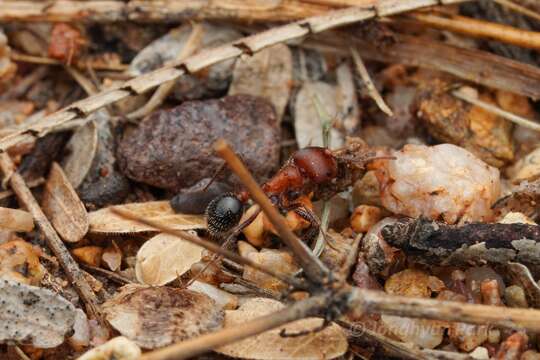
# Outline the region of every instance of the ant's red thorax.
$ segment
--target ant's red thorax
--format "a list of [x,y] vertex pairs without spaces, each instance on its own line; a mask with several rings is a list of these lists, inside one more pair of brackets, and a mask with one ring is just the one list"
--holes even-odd
[[[271,178],[267,182],[262,185],[262,189],[268,196],[285,194],[289,192],[294,192],[301,193],[310,192],[314,186],[323,184],[331,181],[336,178],[338,171],[338,165],[336,159],[330,150],[322,147],[307,147],[296,151],[280,170]],[[246,202],[250,195],[245,191],[238,192],[239,201]]]

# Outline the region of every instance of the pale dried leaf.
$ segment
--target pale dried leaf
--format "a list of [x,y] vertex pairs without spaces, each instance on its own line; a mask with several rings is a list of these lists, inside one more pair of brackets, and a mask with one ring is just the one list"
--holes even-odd
[[0,207],[0,229],[5,230],[11,230],[15,231],[26,232],[30,231],[34,228],[34,224],[32,215],[28,212],[23,210]]
[[74,189],[78,188],[82,183],[89,171],[97,151],[98,139],[98,131],[95,123],[93,120],[76,130],[69,141],[66,146],[67,154],[64,158],[62,164],[66,177],[68,178]]
[[[115,206],[118,208],[129,212],[140,217],[159,222],[171,228],[178,230],[186,230],[206,228],[206,222],[203,215],[176,214],[170,205],[168,201],[151,201],[153,202],[135,203]],[[125,234],[147,232],[154,232],[158,231],[150,226],[126,219],[112,212],[110,207],[108,207],[89,213],[90,233],[102,233]]]
[[89,225],[88,215],[84,206],[62,169],[57,163],[53,163],[50,172],[49,177],[44,189],[42,206],[43,210],[63,240],[71,243],[80,241],[88,231]]
[[140,358],[142,351],[136,344],[125,337],[120,336],[114,338],[103,344],[90,350],[78,358],[77,360],[135,360]]
[[[297,272],[299,268],[291,254],[285,251],[265,248],[258,252],[251,252],[246,255],[248,259],[267,268],[270,268],[283,274],[292,275]],[[286,289],[288,285],[272,276],[268,275],[248,266],[244,266],[243,279],[250,281],[260,287],[272,291],[279,292]]]
[[[311,146],[322,146],[322,121],[334,120],[338,116],[339,110],[339,105],[336,98],[337,87],[323,82],[309,82],[304,84],[296,96],[294,108],[295,126],[296,139],[300,148]],[[333,127],[330,132],[330,140],[331,148],[338,148],[344,145],[344,138],[343,134]],[[323,113],[320,115],[316,103],[318,102]]]
[[6,280],[0,280],[0,301],[2,305],[0,315],[0,343],[9,342],[16,342],[24,344],[29,344],[37,348],[53,348],[63,343],[64,337],[73,327],[75,316],[75,307],[65,299],[49,290]]
[[[310,333],[304,336],[292,337],[283,337],[278,334],[283,328],[289,334],[316,328],[321,325],[322,319],[309,318],[307,319],[299,320],[277,329],[267,331],[263,333],[217,349],[217,352],[233,357],[266,360],[289,359],[330,359],[342,356],[346,352],[348,347],[347,338],[343,330],[338,325],[333,324],[321,331]],[[247,301],[237,310],[226,311],[224,328],[231,328],[255,319],[283,309],[285,305],[275,300],[264,298],[255,298]]]
[[153,237],[142,246],[137,253],[135,269],[137,279],[140,283],[150,285],[164,285],[172,281],[189,270],[193,264],[201,259],[203,248],[190,242],[168,234],[163,233]]
[[121,265],[122,259],[122,252],[115,242],[113,240],[111,246],[107,247],[104,251],[102,255],[102,262],[106,264],[111,271],[115,271],[119,269]]
[[290,96],[293,77],[293,61],[290,49],[285,44],[277,44],[261,51],[250,57],[245,58],[241,58],[236,62],[233,74],[233,79],[228,92],[229,95],[246,94],[258,96],[268,99],[273,105],[279,122],[282,117]]
[[102,307],[108,321],[117,331],[143,348],[152,349],[161,347],[197,336],[201,334],[221,328],[223,320],[223,312],[215,302],[206,295],[188,290],[166,287],[146,287],[132,284],[125,286],[111,299],[104,303]]

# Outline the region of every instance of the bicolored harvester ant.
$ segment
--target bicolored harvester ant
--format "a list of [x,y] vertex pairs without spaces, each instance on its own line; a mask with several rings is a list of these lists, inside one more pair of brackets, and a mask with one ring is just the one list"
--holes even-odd
[[[290,157],[276,174],[262,185],[262,189],[281,213],[289,215],[291,212],[308,224],[303,227],[302,239],[309,242],[319,234],[319,222],[311,207],[311,200],[327,200],[338,193],[344,191],[364,175],[367,170],[367,164],[374,160],[384,158],[375,156],[375,152],[371,151],[363,141],[354,139],[349,141],[343,149],[331,150],[321,147],[309,147],[298,150]],[[215,198],[207,205],[206,214],[209,234],[214,237],[221,238],[235,236],[248,227],[260,215],[260,210],[248,211],[242,222],[240,222],[244,214],[245,206],[249,199],[249,195],[245,190],[234,193],[226,193]]]

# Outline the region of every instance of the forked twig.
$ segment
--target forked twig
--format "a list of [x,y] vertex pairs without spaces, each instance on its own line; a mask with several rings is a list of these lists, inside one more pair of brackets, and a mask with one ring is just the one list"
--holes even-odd
[[250,266],[266,274],[274,277],[298,289],[306,289],[306,284],[301,280],[273,270],[250,260],[235,253],[225,249],[214,243],[200,238],[185,231],[173,229],[159,222],[141,217],[138,216],[129,211],[115,207],[111,207],[111,211],[121,217],[130,220],[149,226],[167,234],[172,235],[200,246],[214,253],[219,254],[239,264]]
[[293,252],[296,256],[299,263],[306,275],[312,282],[320,284],[329,281],[330,272],[322,262],[316,257],[312,253],[308,247],[294,234],[278,211],[272,204],[243,163],[230,147],[224,139],[220,139],[214,144],[214,148],[218,155],[223,158],[231,169],[240,179],[250,194],[252,199],[259,205],[279,234],[281,239]]

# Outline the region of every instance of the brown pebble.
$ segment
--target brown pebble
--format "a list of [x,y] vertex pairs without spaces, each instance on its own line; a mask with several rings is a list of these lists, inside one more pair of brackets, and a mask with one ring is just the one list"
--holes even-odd
[[[120,169],[131,179],[161,188],[177,191],[190,186],[207,177],[212,177],[223,161],[213,153],[212,145],[219,138],[225,138],[242,158],[259,182],[264,181],[277,168],[279,159],[279,129],[273,107],[264,99],[247,95],[237,95],[222,98],[218,100],[190,101],[172,109],[153,113],[141,123],[139,127],[124,135],[119,145],[118,158]],[[234,176],[226,170],[223,175],[233,182]]]

